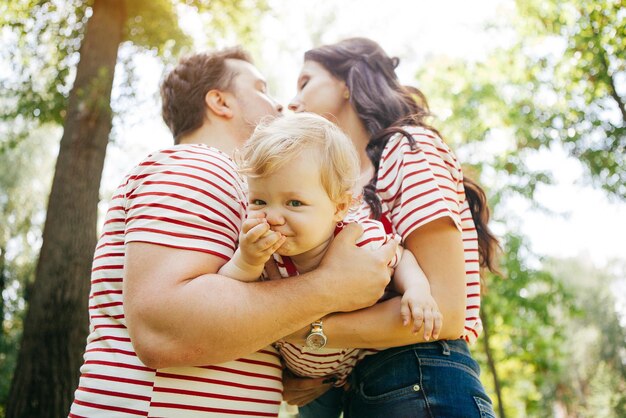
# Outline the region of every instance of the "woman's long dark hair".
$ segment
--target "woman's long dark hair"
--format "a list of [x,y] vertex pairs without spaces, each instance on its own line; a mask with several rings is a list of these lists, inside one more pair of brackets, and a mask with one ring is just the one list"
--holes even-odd
[[[441,137],[438,131],[424,121],[427,117],[431,116],[425,96],[417,88],[401,85],[395,72],[399,59],[389,57],[377,43],[365,38],[350,38],[331,45],[323,46],[307,51],[304,57],[305,61],[313,61],[319,63],[335,77],[345,82],[350,92],[350,100],[371,137],[367,146],[366,151],[376,170],[373,177],[364,189],[364,198],[371,208],[375,218],[379,220],[382,210],[381,203],[376,193],[377,173],[382,152],[387,142],[394,134],[399,133],[405,136],[412,147],[416,147],[414,137],[404,130],[402,126],[419,126],[434,132]],[[485,194],[480,186],[465,176],[463,182],[466,196],[478,234],[480,265],[496,273],[496,252],[499,247],[498,240],[488,227],[489,211]]]

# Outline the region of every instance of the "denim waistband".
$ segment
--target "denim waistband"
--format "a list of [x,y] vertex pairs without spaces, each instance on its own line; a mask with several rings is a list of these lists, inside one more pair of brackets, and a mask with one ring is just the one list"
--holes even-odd
[[410,350],[429,351],[445,356],[450,354],[450,352],[455,352],[463,354],[467,356],[471,356],[468,344],[464,339],[459,339],[455,340],[443,340],[419,343],[398,347],[386,349],[372,355],[367,356],[358,363],[362,365],[365,365],[371,361],[375,361],[377,362]]

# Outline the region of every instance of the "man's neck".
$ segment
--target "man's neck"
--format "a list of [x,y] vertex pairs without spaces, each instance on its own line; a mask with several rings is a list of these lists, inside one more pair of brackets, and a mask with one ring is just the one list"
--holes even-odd
[[201,127],[181,138],[179,142],[181,144],[204,144],[215,148],[231,156],[236,148],[239,146],[242,141],[238,137],[227,124],[205,122]]

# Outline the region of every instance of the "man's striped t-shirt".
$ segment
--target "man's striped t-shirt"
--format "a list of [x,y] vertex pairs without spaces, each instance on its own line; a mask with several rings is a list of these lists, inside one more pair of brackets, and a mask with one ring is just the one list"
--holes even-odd
[[245,357],[227,363],[209,366],[156,370],[146,367],[135,354],[126,326],[122,289],[125,247],[130,242],[145,242],[179,249],[204,252],[227,260],[233,255],[246,209],[245,184],[237,174],[235,164],[226,154],[204,145],[178,145],[153,154],[132,170],[113,197],[94,256],[89,303],[90,329],[80,380],[69,417],[193,416],[212,417],[236,416],[277,417],[282,395],[282,369],[278,352],[271,346]]

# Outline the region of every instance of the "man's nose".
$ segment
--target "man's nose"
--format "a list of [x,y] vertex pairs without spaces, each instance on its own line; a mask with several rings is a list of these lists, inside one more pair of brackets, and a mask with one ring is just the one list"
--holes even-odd
[[284,109],[283,105],[279,103],[276,101],[274,101],[274,105],[277,112],[281,114],[283,114],[282,113]]

